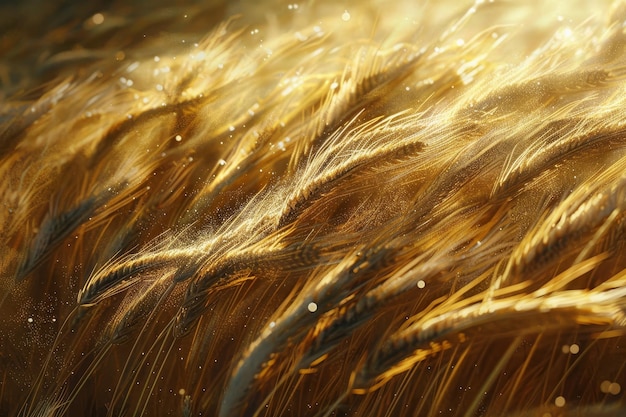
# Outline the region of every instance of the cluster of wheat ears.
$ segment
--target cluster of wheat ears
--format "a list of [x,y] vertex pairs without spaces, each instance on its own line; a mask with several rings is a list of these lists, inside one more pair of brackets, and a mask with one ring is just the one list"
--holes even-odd
[[545,416],[617,416],[626,411],[626,239],[626,3],[478,1],[474,3],[442,2],[179,2],[172,6],[115,1],[98,9],[52,1],[25,15],[19,5],[2,6],[0,46],[0,414],[11,416]]

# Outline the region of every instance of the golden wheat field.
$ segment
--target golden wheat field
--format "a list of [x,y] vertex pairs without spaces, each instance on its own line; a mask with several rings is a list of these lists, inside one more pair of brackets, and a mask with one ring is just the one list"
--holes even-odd
[[271,416],[418,416],[493,417],[626,416],[626,2],[486,0],[470,1],[251,1],[48,1],[0,2],[0,416],[86,416]]

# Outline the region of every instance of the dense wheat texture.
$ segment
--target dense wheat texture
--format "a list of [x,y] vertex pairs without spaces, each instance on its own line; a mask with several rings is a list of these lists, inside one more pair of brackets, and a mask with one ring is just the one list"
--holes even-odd
[[623,416],[626,406],[626,2],[480,0],[476,2],[379,1],[229,2],[122,1],[82,3],[28,1],[0,6],[0,416],[80,416],[388,416]]

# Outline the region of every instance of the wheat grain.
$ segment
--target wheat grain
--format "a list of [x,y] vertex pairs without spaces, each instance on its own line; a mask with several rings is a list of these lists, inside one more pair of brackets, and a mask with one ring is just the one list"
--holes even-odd
[[336,3],[328,0],[287,4],[278,0],[214,2],[156,0],[148,7],[134,0],[66,7],[56,0],[33,6],[0,4],[0,178],[0,404],[0,415],[220,415],[224,416],[407,415],[493,416],[598,414],[619,415],[624,411],[624,270],[624,100],[626,88],[626,8],[621,0],[595,2],[487,1],[412,2],[405,0]]

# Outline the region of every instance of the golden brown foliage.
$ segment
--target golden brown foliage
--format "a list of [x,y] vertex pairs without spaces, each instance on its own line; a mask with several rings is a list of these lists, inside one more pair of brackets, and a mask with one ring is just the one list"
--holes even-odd
[[179,2],[175,4],[123,2],[74,7],[51,1],[33,14],[31,6],[0,6],[4,31],[0,44],[0,274],[0,414],[26,416],[98,415],[341,416],[613,416],[626,412],[626,258],[624,254],[626,193],[626,7],[624,3],[482,1],[472,2],[363,2]]

